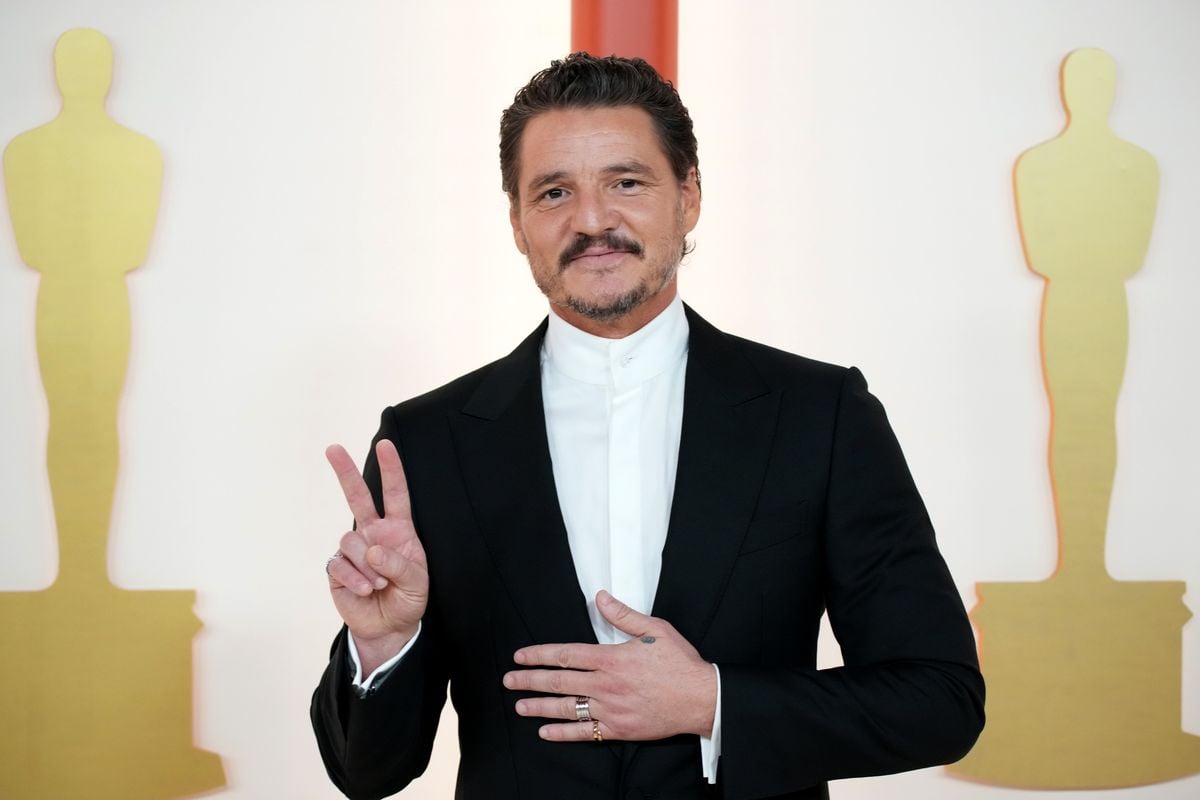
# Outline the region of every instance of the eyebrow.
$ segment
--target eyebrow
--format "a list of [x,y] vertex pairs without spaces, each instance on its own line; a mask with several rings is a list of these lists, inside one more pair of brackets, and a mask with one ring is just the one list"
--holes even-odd
[[[601,170],[604,175],[632,174],[644,176],[654,176],[654,172],[648,165],[636,160],[630,160],[609,165]],[[526,189],[531,194],[548,185],[560,182],[569,175],[565,170],[557,170],[538,175],[528,183]]]
[[606,174],[611,175],[627,173],[645,176],[653,176],[654,172],[650,167],[637,160],[629,160],[631,161],[621,162],[607,167],[602,171]]
[[540,174],[527,184],[527,190],[531,193],[535,192],[546,185],[559,182],[566,177],[567,173],[561,170]]

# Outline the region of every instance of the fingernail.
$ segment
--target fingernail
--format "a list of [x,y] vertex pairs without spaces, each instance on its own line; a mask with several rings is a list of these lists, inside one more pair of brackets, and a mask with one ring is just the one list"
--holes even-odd
[[605,590],[601,590],[598,594],[598,603],[608,604],[614,599],[611,594]]
[[514,663],[523,664],[526,662],[526,657],[523,651],[516,651],[513,656]]
[[515,706],[518,714],[524,716],[527,711],[527,704],[523,701],[518,701]]
[[364,581],[359,585],[358,589],[358,593],[363,596],[367,596],[372,594],[373,590],[370,584],[369,584]]
[[378,546],[372,546],[367,553],[368,562],[374,566],[378,566],[382,564],[384,559],[383,556],[382,548]]
[[543,739],[548,739],[548,727],[544,726],[538,729],[539,737]]
[[502,681],[504,686],[507,688],[513,688],[514,680],[511,673],[506,673],[504,676]]
[[375,588],[378,590],[382,590],[386,588],[388,584],[387,578],[380,577],[375,580]]

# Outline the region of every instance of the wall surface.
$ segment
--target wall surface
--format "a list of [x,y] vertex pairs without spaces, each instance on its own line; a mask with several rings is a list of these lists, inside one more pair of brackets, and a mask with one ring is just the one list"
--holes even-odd
[[[146,266],[129,276],[135,334],[121,417],[122,459],[109,560],[112,579],[125,588],[196,588],[203,631],[195,640],[196,743],[223,756],[230,798],[332,798],[307,722],[307,705],[337,625],[321,566],[350,520],[321,450],[334,440],[363,455],[381,408],[506,353],[546,312],[510,236],[496,161],[497,117],[526,78],[569,46],[567,0],[491,2],[135,1],[10,0],[0,7],[0,142],[53,118],[59,106],[50,60],[55,39],[69,27],[94,26],[111,39],[117,56],[109,114],[158,143],[167,165],[158,224]],[[1113,130],[1156,156],[1162,176],[1158,218],[1144,269],[1128,282],[1131,350],[1119,410],[1119,459],[1107,547],[1109,571],[1120,579],[1188,581],[1187,604],[1200,611],[1200,541],[1190,491],[1200,482],[1196,306],[1200,293],[1200,5],[1186,0],[1011,2],[744,2],[680,0],[680,87],[701,143],[705,207],[681,281],[682,295],[718,326],[792,351],[861,367],[886,405],[938,530],[941,546],[969,607],[978,581],[1043,579],[1055,566],[1055,528],[1045,454],[1049,420],[1037,344],[1042,281],[1025,267],[1014,216],[1010,170],[1018,154],[1062,129],[1057,65],[1072,48],[1101,46],[1119,65]],[[38,275],[21,264],[7,221],[0,225],[0,590],[29,591],[49,586],[57,571],[53,515],[45,472],[46,411],[32,334]],[[930,771],[834,784],[835,798],[1066,798],[1086,793],[1025,792],[970,784]],[[1200,624],[1185,626],[1182,728],[1200,735]],[[410,795],[448,798],[454,775],[453,715],[447,716],[431,770]],[[1115,800],[1160,800],[1200,796],[1200,777],[1104,794]],[[836,642],[825,641],[823,662],[837,662]]]

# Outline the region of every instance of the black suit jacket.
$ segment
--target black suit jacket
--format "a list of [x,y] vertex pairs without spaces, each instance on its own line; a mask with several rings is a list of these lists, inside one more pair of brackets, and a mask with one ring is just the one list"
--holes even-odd
[[[822,364],[722,333],[688,309],[690,335],[677,480],[653,614],[669,621],[721,672],[723,740],[717,787],[703,783],[695,735],[644,743],[547,743],[537,737],[540,720],[519,717],[512,706],[521,695],[501,686],[515,649],[535,643],[596,641],[572,562],[553,480],[540,388],[539,351],[545,323],[508,356],[430,393],[385,410],[378,435],[395,441],[406,464],[415,523],[428,555],[432,594],[420,637],[395,671],[366,699],[352,693],[344,630],[334,642],[330,663],[314,695],[311,714],[322,756],[333,781],[351,798],[376,798],[398,791],[425,769],[448,684],[459,719],[460,764],[456,797],[556,799],[824,798],[828,779],[895,772],[956,760],[967,752],[983,726],[983,690],[972,633],[958,594],[936,546],[929,520],[883,411],[857,370]],[[815,670],[819,619],[827,608],[846,666]],[[372,456],[364,472],[380,506],[378,466]]]

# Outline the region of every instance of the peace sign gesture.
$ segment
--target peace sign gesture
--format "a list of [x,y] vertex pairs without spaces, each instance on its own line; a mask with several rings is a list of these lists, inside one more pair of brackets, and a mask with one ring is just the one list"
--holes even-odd
[[341,536],[338,552],[327,566],[331,594],[338,612],[353,635],[365,675],[399,651],[414,636],[427,605],[429,581],[426,556],[413,524],[407,484],[401,460],[394,444],[388,439],[378,441],[375,450],[381,475],[384,515],[379,517],[370,492],[352,459],[341,445],[331,445],[326,451],[326,457],[336,473],[357,527]]

